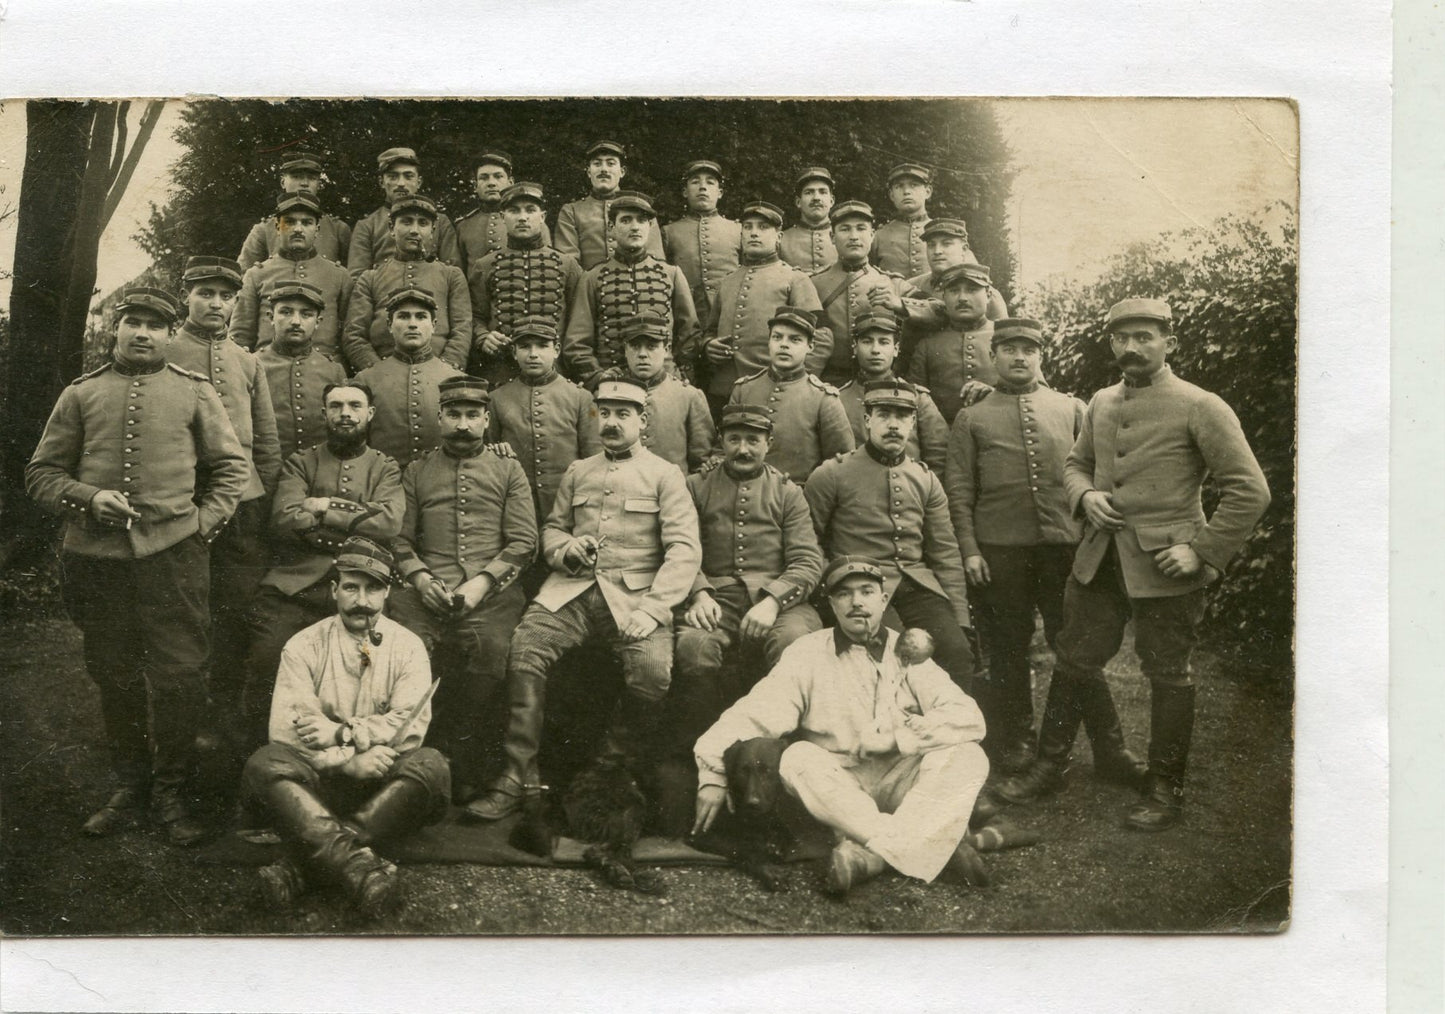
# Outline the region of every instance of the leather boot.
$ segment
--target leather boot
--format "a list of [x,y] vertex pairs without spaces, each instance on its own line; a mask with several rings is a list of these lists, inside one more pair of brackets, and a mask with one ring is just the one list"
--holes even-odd
[[270,910],[277,913],[285,913],[291,911],[308,887],[301,864],[291,857],[284,857],[258,871],[258,876],[263,899]]
[[650,778],[653,758],[657,755],[659,729],[663,715],[664,701],[646,699],[629,690],[624,692],[615,709],[613,719],[604,738],[602,757],[620,760],[639,781]]
[[303,785],[279,778],[266,787],[264,798],[275,826],[283,839],[322,874],[348,891],[356,908],[367,918],[382,914],[391,906],[397,884],[397,867],[376,856],[370,849],[359,844],[353,831],[342,824],[325,804]]
[[148,795],[149,764],[142,762],[116,764],[116,788],[106,803],[86,820],[82,828],[84,834],[96,837],[109,835],[137,816],[143,811]]
[[430,794],[425,786],[410,778],[394,778],[381,787],[345,824],[354,831],[358,844],[365,846],[395,838],[422,827],[430,808]]
[[1136,830],[1161,831],[1173,826],[1181,820],[1184,800],[1183,783],[1192,738],[1196,691],[1196,687],[1154,683],[1151,688],[1151,738],[1148,783],[1144,798],[1133,807],[1126,818],[1127,824]]
[[528,673],[514,673],[509,686],[510,714],[505,737],[506,768],[484,796],[469,803],[464,810],[471,817],[486,821],[496,821],[520,809],[525,790],[543,790],[537,759],[545,715],[546,682],[544,677]]
[[184,800],[184,795],[192,754],[200,703],[196,692],[187,687],[176,687],[164,691],[152,690],[150,695],[152,719],[151,723],[152,763],[151,814],[153,820],[164,827],[169,841],[177,845],[196,844],[207,836],[209,830],[190,814]]
[[1019,775],[1002,779],[992,789],[993,795],[1009,803],[1029,803],[1062,787],[1069,769],[1072,748],[1082,716],[1079,681],[1068,678],[1056,671],[1051,684],[1040,731],[1038,756],[1028,770]]
[[1104,679],[1082,680],[1079,692],[1083,708],[1083,722],[1092,747],[1095,777],[1102,781],[1122,785],[1135,791],[1144,790],[1147,769],[1144,763],[1126,747],[1124,735],[1111,692]]

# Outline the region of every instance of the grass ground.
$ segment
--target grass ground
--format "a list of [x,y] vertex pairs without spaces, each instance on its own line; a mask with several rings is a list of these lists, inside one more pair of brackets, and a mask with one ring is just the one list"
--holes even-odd
[[[1241,677],[1240,668],[1204,651],[1197,658],[1201,691],[1185,824],[1159,836],[1130,832],[1120,822],[1131,797],[1126,791],[1092,781],[1084,739],[1073,780],[1058,797],[1013,813],[1044,836],[1040,845],[985,857],[995,884],[983,891],[886,877],[863,886],[842,903],[822,895],[817,865],[792,865],[787,894],[767,895],[742,873],[724,868],[667,869],[667,894],[659,899],[610,890],[581,870],[419,864],[404,868],[406,902],[394,916],[379,924],[361,925],[332,894],[311,893],[299,913],[280,918],[261,908],[252,869],[205,866],[142,826],[103,840],[86,839],[77,830],[86,815],[106,798],[108,784],[98,705],[81,663],[78,634],[66,620],[56,619],[11,626],[0,649],[0,699],[6,703],[0,731],[0,930],[8,935],[251,934],[344,933],[421,934],[888,933],[1259,931],[1280,930],[1288,919],[1291,845],[1291,701],[1283,675]],[[1130,743],[1146,743],[1148,691],[1132,654],[1124,653],[1109,671]],[[1047,652],[1039,646],[1039,671],[1047,672]]]

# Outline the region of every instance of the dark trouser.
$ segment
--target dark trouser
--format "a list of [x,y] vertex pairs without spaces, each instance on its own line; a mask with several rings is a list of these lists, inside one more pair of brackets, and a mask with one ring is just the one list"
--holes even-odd
[[160,552],[138,559],[103,559],[65,552],[61,559],[63,596],[68,613],[81,630],[86,670],[100,691],[102,711],[113,767],[121,784],[141,788],[149,777],[154,789],[176,791],[184,786],[204,691],[204,673],[209,645],[209,560],[207,547],[196,534]]
[[955,684],[966,692],[970,691],[976,667],[974,652],[947,599],[916,583],[904,576],[895,591],[884,614],[884,625],[901,632],[910,627],[923,628],[934,640],[934,661],[946,671]]
[[245,668],[239,662],[247,657],[250,635],[250,608],[258,586],[266,571],[267,557],[263,533],[269,510],[267,497],[261,497],[241,503],[232,519],[222,530],[210,547],[210,582],[209,601],[212,617],[212,637],[209,670],[209,688],[213,702],[224,711],[235,712],[240,706],[246,680]]
[[332,614],[336,607],[330,592],[329,582],[323,580],[293,595],[287,595],[272,587],[262,587],[253,600],[250,611],[250,646],[245,665],[246,685],[238,724],[250,745],[257,746],[266,741],[271,700],[283,647],[295,634]]
[[428,801],[425,816],[412,830],[439,821],[445,816],[450,800],[450,774],[446,760],[437,750],[423,747],[401,753],[387,775],[375,781],[361,781],[336,772],[321,773],[311,766],[299,751],[285,744],[269,743],[252,753],[245,766],[242,777],[243,798],[248,806],[264,809],[268,786],[279,780],[291,781],[305,787],[335,813],[344,818],[362,808],[366,802],[392,782],[403,779],[418,783],[426,789]]

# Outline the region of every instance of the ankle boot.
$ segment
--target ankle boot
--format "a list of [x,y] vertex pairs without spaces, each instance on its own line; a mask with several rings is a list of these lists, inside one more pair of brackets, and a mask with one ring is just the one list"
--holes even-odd
[[362,805],[346,823],[354,832],[358,844],[365,846],[395,838],[422,827],[430,809],[430,794],[425,786],[410,778],[395,778],[385,784]]
[[109,835],[142,812],[148,797],[149,764],[141,762],[116,763],[116,788],[106,803],[86,820],[82,828],[84,834],[97,837]]
[[1145,797],[1131,809],[1126,819],[1128,825],[1136,830],[1159,831],[1172,827],[1181,820],[1184,800],[1183,783],[1192,736],[1196,691],[1192,684],[1184,686],[1154,683],[1151,688],[1151,740],[1148,784]]
[[1145,786],[1146,766],[1137,756],[1127,749],[1120,721],[1108,684],[1102,679],[1081,681],[1080,694],[1083,711],[1083,722],[1092,747],[1095,777],[1102,781],[1121,785],[1141,792]]
[[207,829],[190,815],[184,801],[184,791],[188,776],[199,711],[197,696],[190,688],[176,687],[167,690],[151,692],[151,737],[152,749],[151,814],[154,821],[163,826],[172,845],[188,845],[196,843],[208,835]]
[[264,798],[278,832],[298,856],[302,856],[328,879],[346,889],[361,914],[370,917],[383,913],[392,901],[396,885],[396,866],[380,859],[371,850],[357,843],[355,832],[342,824],[325,804],[308,789],[299,783],[278,779],[265,788]]
[[529,673],[515,673],[509,685],[510,715],[505,737],[506,768],[484,796],[469,803],[464,811],[470,816],[485,821],[495,821],[514,813],[521,807],[524,792],[529,789],[538,790],[543,789],[537,760],[545,715],[546,682],[544,677]]
[[993,794],[1006,802],[1018,804],[1031,802],[1062,787],[1069,769],[1072,748],[1082,716],[1079,685],[1080,681],[1066,677],[1056,671],[1051,684],[1040,731],[1038,756],[1032,765],[1022,774],[1000,780],[993,788]]
[[300,864],[292,857],[285,857],[257,871],[263,899],[270,910],[277,913],[290,912],[307,889],[304,872]]

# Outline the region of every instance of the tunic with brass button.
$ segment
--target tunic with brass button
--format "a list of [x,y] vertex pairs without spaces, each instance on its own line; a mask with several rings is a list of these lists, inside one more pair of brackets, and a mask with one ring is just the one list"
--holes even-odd
[[687,281],[678,267],[646,254],[621,260],[614,257],[585,272],[573,300],[562,346],[562,357],[571,376],[587,384],[608,367],[626,367],[621,325],[626,318],[640,314],[656,316],[668,322],[673,332],[672,357],[685,372],[696,352],[699,324]]
[[830,558],[845,555],[864,556],[884,563],[885,592],[891,596],[905,575],[922,587],[947,599],[960,626],[970,625],[964,570],[942,482],[928,467],[905,455],[895,464],[886,464],[870,443],[846,455],[822,463],[804,489],[822,545]]
[[808,274],[812,274],[829,267],[837,261],[837,251],[832,239],[831,224],[825,221],[815,227],[800,223],[782,231],[778,248],[782,261]]
[[[615,251],[615,242],[611,235],[611,225],[607,213],[615,197],[605,199],[589,196],[564,205],[558,212],[554,244],[559,251],[576,259],[584,272],[608,260]],[[654,222],[646,243],[646,252],[660,261],[666,260],[660,231]]]
[[346,378],[344,368],[309,344],[297,354],[285,354],[274,344],[265,347],[255,354],[264,371],[274,410],[278,438],[283,462],[297,451],[306,449],[326,439],[324,391],[328,384],[342,383]]
[[252,467],[252,474],[241,502],[253,500],[274,491],[282,462],[275,412],[265,372],[254,354],[243,349],[227,338],[224,332],[208,333],[196,328],[193,322],[188,321],[175,335],[167,350],[167,359],[181,367],[203,376],[213,384]]
[[710,408],[701,390],[664,372],[647,381],[634,377],[625,371],[613,369],[602,374],[605,379],[625,379],[637,384],[647,391],[647,422],[639,440],[645,448],[674,464],[685,473],[697,468],[710,455],[715,437]]
[[233,310],[228,332],[231,339],[245,349],[256,351],[269,346],[274,340],[274,329],[269,308],[264,295],[270,285],[281,282],[303,281],[318,287],[325,303],[312,338],[313,345],[329,358],[340,361],[342,354],[342,332],[347,318],[354,279],[345,268],[315,253],[304,257],[292,257],[284,253],[278,253],[247,270]]
[[907,278],[928,270],[927,249],[922,234],[930,220],[926,213],[911,219],[894,219],[875,231],[869,259],[884,271],[900,275]]
[[539,380],[519,377],[492,391],[492,413],[487,425],[487,440],[506,441],[516,454],[531,486],[538,517],[543,518],[550,514],[563,473],[575,461],[602,452],[602,441],[597,434],[597,406],[587,391],[554,370]]
[[[468,277],[473,312],[474,336],[493,330],[509,336],[516,321],[527,316],[542,316],[552,320],[559,334],[564,333],[568,314],[583,273],[575,259],[551,247],[508,240],[508,245],[491,251],[473,262]],[[504,348],[495,357],[484,353],[479,346],[473,350],[473,373],[487,379],[494,385],[503,383],[517,374],[511,346]]]
[[439,386],[442,380],[463,375],[460,371],[432,355],[430,349],[424,348],[414,356],[400,352],[357,374],[356,380],[367,383],[374,395],[376,410],[371,426],[369,443],[391,457],[402,467],[440,445]]
[[[237,260],[244,271],[278,254],[282,250],[276,215],[269,215],[253,226],[247,236]],[[344,268],[346,264],[352,233],[351,226],[329,214],[323,214],[320,220],[315,245],[316,253]]]
[[825,381],[835,385],[845,383],[854,376],[855,368],[850,341],[854,319],[865,313],[876,312],[867,295],[875,286],[884,285],[901,297],[910,295],[911,291],[902,277],[884,272],[866,262],[852,271],[847,269],[840,261],[810,277],[824,310],[824,317],[819,320],[828,326],[835,337],[830,357],[820,374]]
[[471,349],[472,327],[472,307],[466,280],[459,268],[439,261],[394,257],[360,275],[353,290],[348,320],[343,335],[343,350],[352,370],[362,370],[391,355],[394,347],[386,303],[399,290],[416,287],[429,293],[437,303],[431,344],[434,353],[458,369],[466,367]]
[[700,315],[704,315],[715,300],[722,281],[740,266],[742,243],[741,225],[737,222],[714,212],[704,215],[689,213],[679,220],[668,224],[661,230],[666,259],[680,268],[691,286],[694,304]]
[[923,338],[913,350],[906,372],[908,381],[928,386],[944,418],[951,424],[962,406],[961,392],[966,383],[976,380],[992,386],[998,382],[998,373],[991,357],[993,325],[990,320],[981,329],[966,332],[950,326],[937,330]]
[[[455,223],[461,256],[459,265],[470,278],[472,271],[482,258],[492,251],[506,248],[508,237],[504,218],[499,204],[490,209],[479,205],[457,219]],[[551,231],[544,221],[541,232],[541,246],[548,247],[552,246]]]
[[[353,276],[379,265],[396,255],[395,244],[391,232],[390,206],[383,205],[358,222],[353,230],[346,265]],[[424,245],[423,256],[452,266],[461,267],[460,247],[455,226],[445,214],[437,213],[431,241]]]
[[[943,474],[948,454],[949,427],[927,389],[919,386],[915,424],[904,449],[908,455],[927,464],[936,474]],[[847,415],[857,444],[861,445],[866,441],[865,414],[863,405],[864,383],[855,378],[838,389],[840,399]],[[891,373],[887,379],[893,379]]]
[[[65,520],[64,552],[111,559],[136,559],[158,553],[197,533],[210,543],[236,510],[254,472],[215,390],[204,378],[169,364],[152,372],[130,374],[112,364],[83,376],[62,391],[24,474],[27,492],[39,506]],[[128,528],[99,523],[91,514],[91,502],[102,489],[126,493],[132,509],[142,516]],[[197,488],[198,465],[205,478],[204,488]]]
[[856,445],[854,434],[836,389],[806,371],[793,378],[780,379],[769,369],[737,380],[727,403],[756,404],[767,411],[773,422],[774,443],[765,460],[801,486],[821,463],[835,455],[852,451]]
[[983,400],[957,413],[949,439],[945,483],[956,536],[963,556],[983,555],[979,544],[1014,546],[1078,543],[1081,531],[1063,487],[1063,466],[1082,424],[1085,408],[1081,400],[1034,383],[1017,393],[998,387]]
[[[821,303],[812,281],[802,272],[784,262],[775,253],[758,260],[749,260],[722,281],[710,311],[708,322],[703,331],[704,341],[719,336],[734,346],[732,362],[722,364],[706,363],[708,392],[716,397],[728,394],[737,378],[764,369],[768,364],[769,321],[778,306],[793,306],[821,314]],[[813,374],[820,373],[830,358],[835,338],[827,325],[818,327],[813,345],[805,358],[805,368]]]

